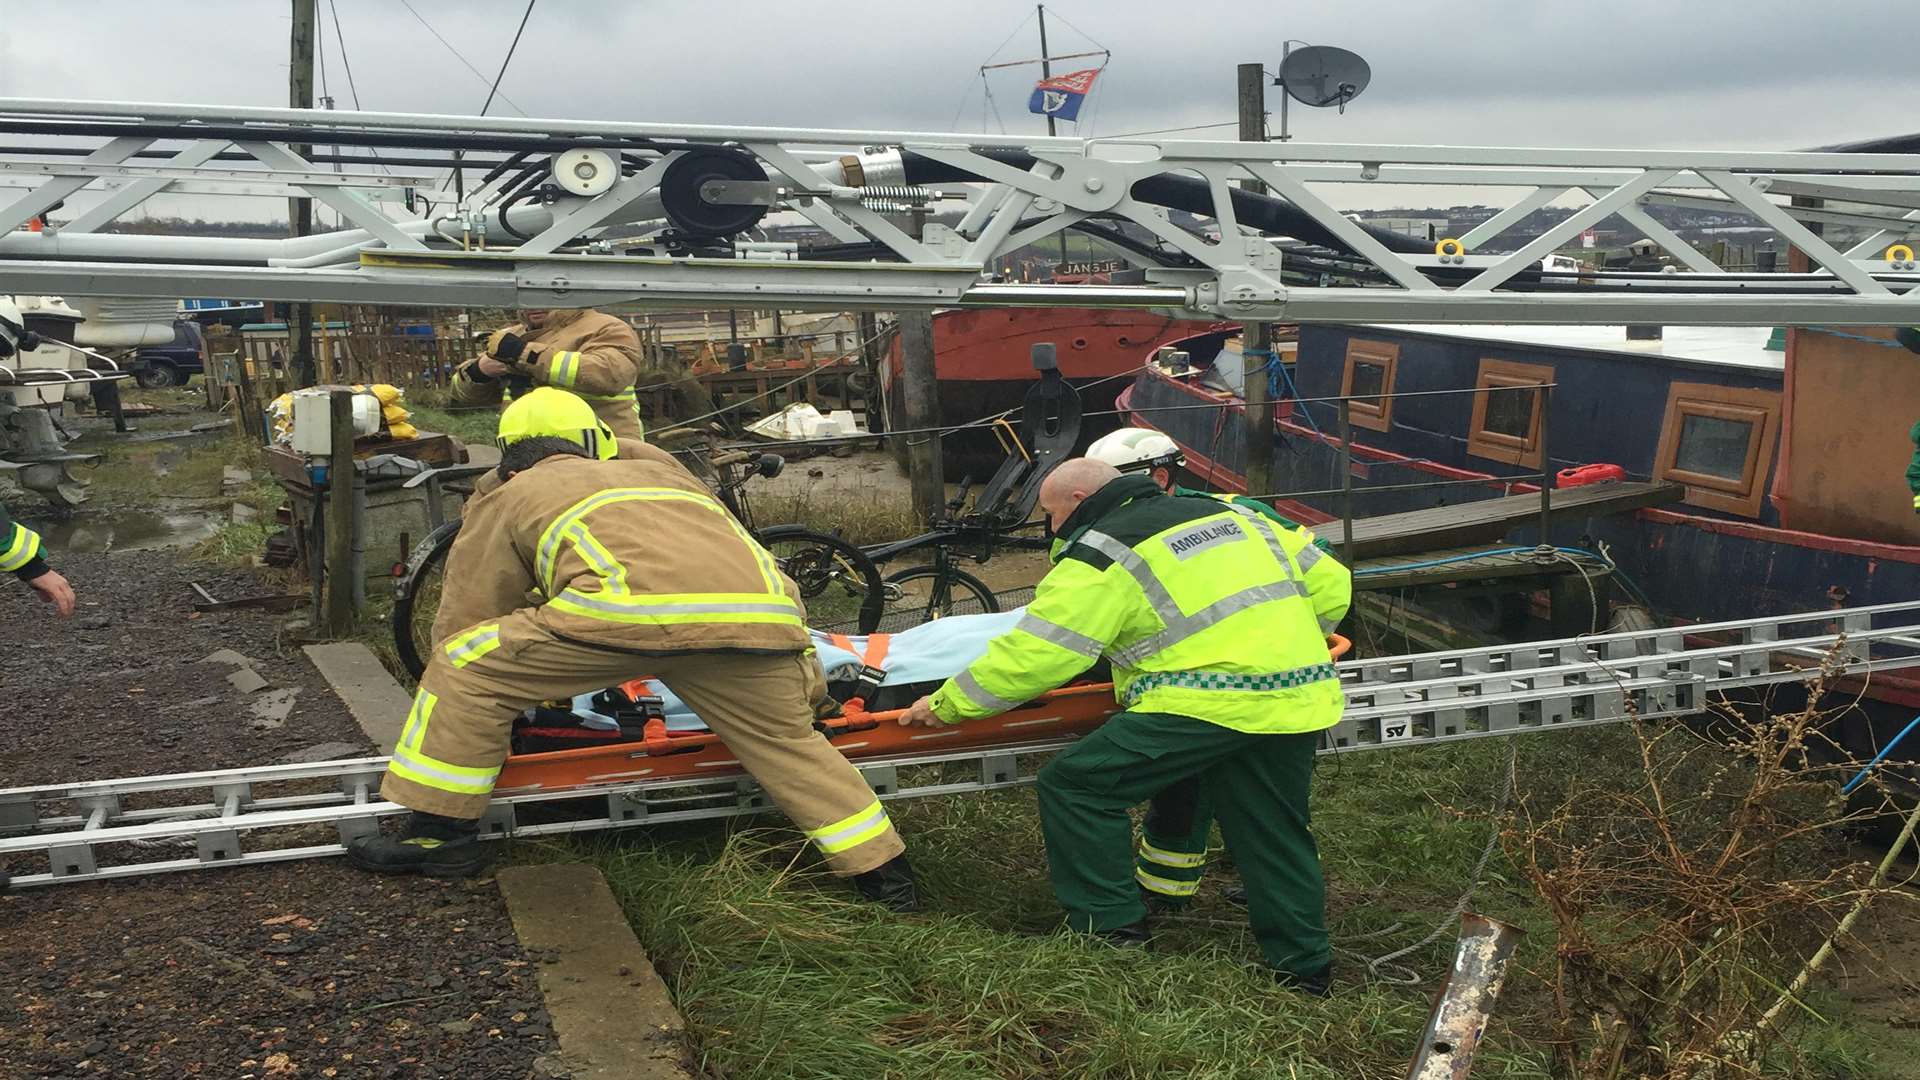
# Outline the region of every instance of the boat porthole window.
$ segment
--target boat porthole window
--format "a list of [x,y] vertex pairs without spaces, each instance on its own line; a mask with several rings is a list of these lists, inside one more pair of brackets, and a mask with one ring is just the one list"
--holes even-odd
[[1554,381],[1553,366],[1484,358],[1480,362],[1472,402],[1467,451],[1468,455],[1535,469],[1542,467],[1539,439],[1541,392],[1539,388]]
[[1682,416],[1674,466],[1680,470],[1714,476],[1736,483],[1741,481],[1745,472],[1745,459],[1756,425],[1754,420],[1692,414]]
[[1089,344],[1088,339],[1082,337],[1073,339],[1072,343],[1072,347],[1077,350],[1083,350],[1087,348]]
[[1349,411],[1350,423],[1356,427],[1383,432],[1391,430],[1393,402],[1392,396],[1399,350],[1398,345],[1364,340],[1349,340],[1340,395],[1350,398]]
[[1781,398],[1779,391],[1691,383],[1671,384],[1653,473],[1656,480],[1682,484],[1686,487],[1685,504],[1748,517],[1758,517],[1763,502],[1768,469],[1780,424]]

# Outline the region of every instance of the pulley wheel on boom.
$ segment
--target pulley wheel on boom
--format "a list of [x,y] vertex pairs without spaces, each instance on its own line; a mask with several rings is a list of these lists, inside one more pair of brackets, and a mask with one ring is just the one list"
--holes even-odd
[[754,227],[769,212],[767,203],[711,202],[702,189],[713,181],[740,183],[766,184],[769,178],[755,158],[745,151],[722,146],[697,146],[683,152],[667,168],[661,178],[659,190],[665,213],[677,231],[690,238],[731,237]]

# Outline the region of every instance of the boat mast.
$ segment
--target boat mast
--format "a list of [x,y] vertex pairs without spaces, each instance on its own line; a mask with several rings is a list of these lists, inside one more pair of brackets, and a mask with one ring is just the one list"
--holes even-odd
[[[1051,78],[1051,66],[1047,43],[1044,4],[1037,4],[1037,14],[1040,50],[1040,61],[1043,81]],[[1061,230],[1058,234],[1060,254],[1060,262],[1063,267],[1069,264],[1067,230]],[[1044,113],[1048,134],[1052,136],[1057,134],[1055,119],[1051,111]]]
[[[1051,67],[1047,43],[1044,4],[1037,4],[1037,11],[1040,51],[1040,62],[1042,69],[1043,81],[1051,78]],[[1055,119],[1051,112],[1045,112],[1047,131],[1050,136],[1057,134]],[[1063,258],[1065,238],[1062,234]]]

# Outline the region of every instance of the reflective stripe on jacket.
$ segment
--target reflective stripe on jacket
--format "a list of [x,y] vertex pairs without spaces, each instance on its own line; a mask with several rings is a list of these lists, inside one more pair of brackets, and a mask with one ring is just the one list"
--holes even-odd
[[42,558],[42,542],[38,534],[11,519],[4,506],[0,504],[0,572],[13,572],[27,579],[38,577],[48,569]]
[[1176,485],[1170,493],[1177,496],[1204,497],[1250,509],[1286,528],[1300,533],[1306,541],[1328,554],[1334,554],[1330,541],[1318,537],[1306,526],[1289,518],[1267,503],[1246,496],[1220,492],[1208,492]]
[[1163,495],[1148,477],[1121,477],[1094,494],[1067,520],[1050,570],[1016,628],[991,642],[985,655],[934,693],[932,707],[948,723],[999,713],[1062,684],[1103,656],[1112,664],[1117,699],[1127,709],[1180,714],[1246,732],[1316,731],[1338,722],[1345,700],[1324,638],[1346,613],[1351,597],[1351,575],[1337,560],[1250,509],[1213,500]]
[[540,621],[557,636],[640,653],[735,650],[799,653],[811,646],[797,592],[771,557],[671,454],[637,443],[637,457],[601,462],[570,456],[548,458],[468,503],[463,526],[450,553],[434,637],[456,664],[496,647],[489,626],[516,609],[538,606]]
[[453,399],[470,404],[490,404],[512,395],[507,383],[513,377],[523,377],[535,384],[563,388],[587,400],[624,448],[629,439],[637,442],[645,438],[634,384],[640,372],[641,354],[637,333],[623,320],[589,309],[551,311],[543,328],[531,331],[523,326],[510,327],[527,345],[510,375],[493,379],[480,378],[472,360],[456,369],[452,383]]

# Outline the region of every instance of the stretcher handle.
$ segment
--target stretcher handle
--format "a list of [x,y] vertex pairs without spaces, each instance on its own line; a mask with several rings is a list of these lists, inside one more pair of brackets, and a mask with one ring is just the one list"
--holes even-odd
[[[653,718],[644,723],[642,739],[638,740],[649,758],[696,752],[721,742],[718,736],[710,732],[675,734],[668,730],[663,719]],[[848,707],[842,716],[819,720],[814,723],[830,740],[845,734],[875,729],[880,723],[879,716],[861,709]],[[884,715],[896,716],[897,712]]]

